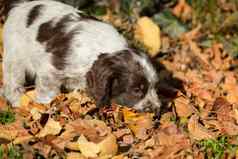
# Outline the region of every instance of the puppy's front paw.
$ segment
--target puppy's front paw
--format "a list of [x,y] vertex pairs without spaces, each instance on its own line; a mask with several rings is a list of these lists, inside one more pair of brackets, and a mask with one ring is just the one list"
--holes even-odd
[[46,94],[37,93],[36,100],[37,103],[45,104],[49,104],[55,97],[56,95],[57,94],[53,92],[49,92]]

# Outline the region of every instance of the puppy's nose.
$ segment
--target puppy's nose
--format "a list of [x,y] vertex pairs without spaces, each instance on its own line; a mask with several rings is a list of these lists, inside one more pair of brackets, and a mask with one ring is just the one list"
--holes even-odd
[[148,112],[153,112],[153,107],[154,107],[152,103],[152,102],[149,101],[145,103],[147,104],[144,105],[143,111]]
[[160,109],[160,103],[156,103],[152,101],[150,101],[146,102],[146,104],[144,106],[143,111],[148,112],[155,113],[159,113]]

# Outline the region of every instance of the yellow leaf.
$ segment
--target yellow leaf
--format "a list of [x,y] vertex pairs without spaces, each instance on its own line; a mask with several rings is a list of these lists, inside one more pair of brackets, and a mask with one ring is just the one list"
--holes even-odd
[[118,151],[118,147],[117,143],[116,138],[113,134],[109,134],[105,139],[101,141],[98,145],[100,149],[100,156],[114,156],[117,152]]
[[154,23],[150,18],[146,17],[141,17],[137,22],[135,29],[135,39],[144,44],[145,47],[147,47],[149,55],[152,57],[156,56],[159,52],[161,45],[160,33],[160,29],[159,26]]
[[78,140],[77,142],[78,142],[79,149],[84,156],[87,157],[98,157],[98,153],[100,152],[100,147],[96,144],[92,142],[89,142],[84,135],[81,135]]
[[134,133],[137,138],[142,139],[146,139],[148,137],[147,132],[147,130],[152,128],[153,127],[153,123],[152,121],[154,114],[152,113],[136,113],[132,111],[133,110],[127,108],[123,108],[123,110],[122,110],[125,122],[128,126],[130,130]]
[[51,118],[49,118],[45,126],[39,133],[37,136],[40,137],[44,137],[48,135],[55,135],[59,134],[62,128],[59,122],[56,121]]
[[20,101],[20,106],[25,106],[29,105],[33,100],[34,102],[35,97],[36,99],[36,94],[35,90],[31,90],[33,91],[29,91],[25,93],[25,94],[21,96]]

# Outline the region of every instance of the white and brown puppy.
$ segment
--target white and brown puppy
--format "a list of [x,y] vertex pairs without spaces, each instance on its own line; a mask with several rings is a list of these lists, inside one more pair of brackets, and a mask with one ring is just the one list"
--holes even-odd
[[19,98],[24,91],[24,85],[26,82],[26,77],[31,77],[35,78],[36,91],[37,95],[37,102],[42,103],[49,103],[59,92],[62,85],[70,90],[85,89],[95,98],[98,106],[108,105],[113,100],[118,103],[123,105],[132,106],[136,109],[140,110],[151,109],[160,109],[160,103],[155,88],[158,78],[155,70],[146,55],[142,54],[138,54],[133,50],[129,49],[126,40],[119,34],[115,28],[108,24],[84,15],[73,7],[54,1],[40,0],[42,1],[35,1],[20,3],[14,6],[9,13],[4,28],[4,33],[3,37],[4,41],[3,73],[4,77],[3,81],[4,85],[4,96],[11,102],[13,106],[18,106]]

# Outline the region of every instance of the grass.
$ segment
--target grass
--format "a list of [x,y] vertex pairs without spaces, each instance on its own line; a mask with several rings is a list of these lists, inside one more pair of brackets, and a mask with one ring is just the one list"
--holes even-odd
[[0,112],[0,123],[3,124],[7,124],[11,123],[15,121],[15,115],[12,111],[8,110],[6,111],[4,111]]
[[230,151],[235,150],[237,149],[237,145],[233,145],[228,142],[228,137],[224,136],[222,136],[217,139],[210,139],[202,140],[199,142],[199,146],[204,153],[205,153],[206,157],[206,158],[213,159],[219,159],[224,157],[225,152],[229,152],[230,149]]

